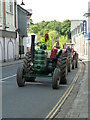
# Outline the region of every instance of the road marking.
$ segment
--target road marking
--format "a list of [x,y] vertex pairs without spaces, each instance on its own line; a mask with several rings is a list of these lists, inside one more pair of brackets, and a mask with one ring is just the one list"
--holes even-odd
[[3,81],[7,79],[12,78],[16,76],[16,74],[5,78],[0,79],[0,81]]
[[80,68],[77,73],[74,79],[69,87],[61,98],[55,106],[46,117],[44,120],[46,120],[53,119],[56,114],[63,104],[67,98],[70,94],[75,84],[78,79],[79,76],[81,72],[81,67],[82,67],[80,63]]

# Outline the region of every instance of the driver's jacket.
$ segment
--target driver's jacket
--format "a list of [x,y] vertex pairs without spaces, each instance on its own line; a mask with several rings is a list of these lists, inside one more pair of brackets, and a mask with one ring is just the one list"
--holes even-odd
[[46,44],[47,48],[47,50],[52,50],[52,40],[48,39],[45,43],[45,38],[43,38],[41,42],[41,44]]

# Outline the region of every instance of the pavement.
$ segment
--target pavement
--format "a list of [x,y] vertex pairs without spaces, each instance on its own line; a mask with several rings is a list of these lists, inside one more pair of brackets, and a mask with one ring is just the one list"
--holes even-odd
[[19,59],[19,60],[10,61],[6,62],[0,62],[0,67],[5,67],[6,66],[13,65],[21,63],[23,63],[23,59]]
[[[82,71],[82,74],[75,86],[69,97],[68,97],[66,101],[62,107],[59,111],[56,117],[57,118],[88,118],[89,114],[88,113],[88,65],[85,59],[80,59],[85,62],[85,65],[86,67],[82,69],[85,69],[84,74]],[[22,58],[21,60],[19,60],[8,62],[0,63],[0,66],[3,67],[15,64],[19,64],[19,63],[23,62]]]
[[[70,95],[65,102],[62,107],[59,111],[56,117],[57,118],[84,118],[85,120],[87,119],[89,115],[88,112],[89,114],[88,107],[88,99],[89,101],[88,96],[88,62],[85,61],[85,69],[84,67],[82,68],[86,70],[83,71],[82,69],[82,72],[75,86]],[[84,61],[83,58],[82,61]]]
[[87,56],[79,56],[79,59],[83,61],[89,61]]

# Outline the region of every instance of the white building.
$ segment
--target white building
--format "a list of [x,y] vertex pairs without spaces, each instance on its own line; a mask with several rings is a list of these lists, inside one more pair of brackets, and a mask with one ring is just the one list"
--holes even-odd
[[79,53],[79,57],[83,57],[89,60],[90,60],[90,51],[89,53],[90,49],[90,2],[88,2],[88,12],[84,14],[86,15],[83,16],[86,16],[85,20],[72,20],[71,23],[71,29],[72,43],[76,44],[75,45],[75,50]]
[[90,60],[90,0],[88,3],[88,12],[83,15],[86,17],[87,23],[87,34],[83,37],[85,37],[85,41],[87,42],[87,48],[88,56],[88,60]]
[[4,0],[0,0],[0,61],[7,61],[11,60],[18,59],[19,54],[18,49],[18,40],[16,39],[17,35],[16,37],[17,22],[17,5],[15,0],[5,0],[5,2],[2,1]]

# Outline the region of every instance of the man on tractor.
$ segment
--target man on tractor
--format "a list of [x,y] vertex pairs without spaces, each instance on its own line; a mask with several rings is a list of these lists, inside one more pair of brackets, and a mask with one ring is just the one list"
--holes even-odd
[[52,48],[52,41],[49,37],[49,34],[46,33],[44,38],[42,39],[41,43],[46,44],[47,48],[47,50],[51,50]]
[[52,40],[50,38],[48,33],[46,33],[45,36],[41,41],[38,47],[36,48],[41,49],[42,49],[46,50],[47,56],[47,58],[50,58],[52,47]]
[[41,41],[38,47],[37,47],[39,50],[43,43],[44,44],[48,47],[47,48],[46,50],[51,50],[52,48],[52,40],[50,38],[48,33],[46,33],[45,36]]
[[54,43],[53,47],[55,47],[59,49],[63,49],[63,45],[62,44],[59,40],[59,39]]

